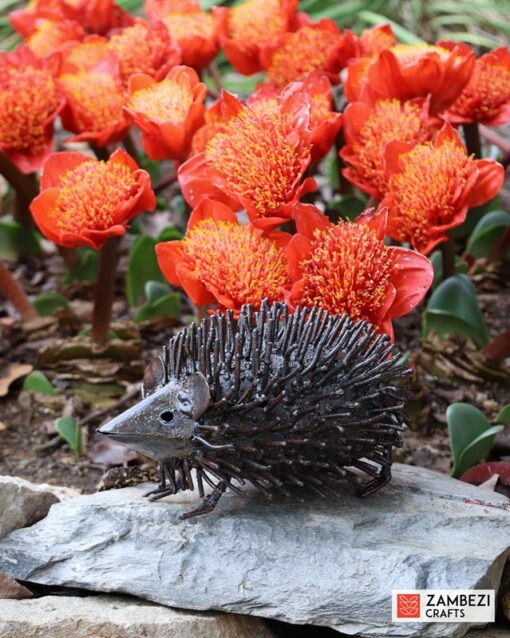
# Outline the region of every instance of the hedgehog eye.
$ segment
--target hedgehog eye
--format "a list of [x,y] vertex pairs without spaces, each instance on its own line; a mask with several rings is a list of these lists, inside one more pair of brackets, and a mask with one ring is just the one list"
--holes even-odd
[[172,411],[163,411],[165,412],[160,413],[159,417],[160,423],[164,424],[168,424],[172,421],[174,416]]
[[191,400],[189,396],[186,392],[179,392],[177,396],[178,407],[181,412],[187,413],[191,411]]

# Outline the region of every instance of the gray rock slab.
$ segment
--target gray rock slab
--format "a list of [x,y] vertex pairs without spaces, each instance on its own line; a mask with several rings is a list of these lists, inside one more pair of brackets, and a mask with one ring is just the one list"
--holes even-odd
[[45,487],[39,486],[17,477],[9,476],[0,476],[0,538],[4,536],[13,530],[33,524],[46,516],[51,506],[59,501],[57,496]]
[[124,597],[102,595],[100,596],[76,597],[52,596],[22,601],[0,601],[0,637],[5,638],[92,638],[151,638],[272,638],[273,634],[260,619],[215,612],[186,612]]
[[198,496],[182,494],[152,504],[142,497],[147,485],[83,496],[53,506],[45,519],[33,527],[13,532],[0,542],[0,571],[22,580],[84,588],[97,591],[127,593],[173,607],[200,610],[219,610],[279,619],[290,623],[328,626],[350,635],[373,636],[459,637],[471,627],[466,623],[391,623],[391,589],[437,589],[498,588],[510,541],[510,501],[505,497],[420,468],[396,464],[393,483],[367,499],[358,499],[348,488],[338,499],[315,499],[299,503],[291,499],[269,502],[252,494],[245,500],[234,494],[225,494],[214,513],[181,522],[179,515],[197,505]]

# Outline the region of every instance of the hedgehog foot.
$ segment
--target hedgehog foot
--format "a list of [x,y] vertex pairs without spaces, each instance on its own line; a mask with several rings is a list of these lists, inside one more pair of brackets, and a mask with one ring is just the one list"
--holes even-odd
[[367,483],[360,487],[359,494],[363,497],[367,496],[375,492],[391,481],[391,470],[389,466],[383,466],[380,471],[380,475]]
[[181,520],[185,520],[197,516],[209,513],[213,511],[225,490],[227,486],[225,482],[221,481],[216,487],[212,493],[203,499],[202,503],[195,509],[180,516]]

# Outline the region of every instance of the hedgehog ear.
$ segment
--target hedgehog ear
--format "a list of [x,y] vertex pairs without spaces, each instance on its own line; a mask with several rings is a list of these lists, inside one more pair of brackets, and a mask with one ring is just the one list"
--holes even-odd
[[195,420],[199,419],[207,409],[210,403],[211,399],[208,383],[204,375],[199,372],[195,372],[186,380],[186,384],[183,390],[179,393],[178,400],[178,406],[181,412],[189,416]]
[[156,356],[151,360],[144,373],[142,388],[142,394],[144,398],[152,394],[165,385],[166,381],[166,372],[164,362],[160,356]]

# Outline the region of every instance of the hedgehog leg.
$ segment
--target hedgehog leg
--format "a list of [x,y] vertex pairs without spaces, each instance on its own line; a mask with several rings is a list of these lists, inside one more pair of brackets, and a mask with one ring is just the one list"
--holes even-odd
[[391,449],[385,453],[386,461],[378,461],[381,465],[380,475],[375,478],[364,485],[360,489],[360,496],[367,496],[378,490],[391,481]]
[[180,516],[181,520],[187,519],[212,512],[215,508],[218,502],[225,490],[227,486],[224,481],[220,481],[212,493],[203,499],[202,503],[195,509]]
[[144,494],[144,497],[148,497],[159,493],[167,490],[166,484],[166,480],[164,466],[161,464],[159,464],[159,468],[160,482],[157,488],[151,490]]

